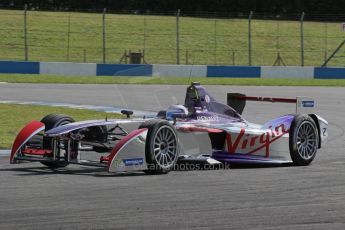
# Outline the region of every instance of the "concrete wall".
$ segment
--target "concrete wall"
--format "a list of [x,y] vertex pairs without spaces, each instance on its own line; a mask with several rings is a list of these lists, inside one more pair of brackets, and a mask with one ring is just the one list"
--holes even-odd
[[90,76],[96,76],[96,64],[73,63],[68,63],[48,62],[41,62],[40,65],[40,74],[45,74],[66,75],[71,75]]
[[152,65],[145,65],[125,64],[97,64],[97,68],[96,73],[97,76],[152,76]]
[[324,68],[318,67],[296,67],[292,66],[284,67],[276,67],[266,66],[260,67],[238,66],[217,66],[195,65],[159,65],[161,64],[147,65],[117,64],[93,64],[57,62],[31,62],[9,61],[0,61],[0,73],[42,74],[68,75],[91,76],[141,76],[188,77],[218,77],[241,78],[273,78],[318,79],[345,79],[345,68],[338,68],[328,67]]
[[291,78],[306,79],[310,79],[314,78],[314,67],[293,67],[273,66],[265,66],[261,67],[261,78]]
[[153,76],[157,76],[176,77],[190,77],[188,76],[195,77],[206,77],[207,73],[207,66],[203,65],[168,65],[154,64],[153,67]]
[[315,67],[314,78],[319,79],[345,79],[345,68],[339,68],[331,67],[327,68]]
[[30,74],[38,74],[40,73],[40,69],[39,62],[28,62],[8,61],[0,61],[0,73],[11,73]]
[[236,66],[208,66],[207,69],[207,77],[222,77],[241,78],[260,78],[261,71],[260,67],[237,66]]

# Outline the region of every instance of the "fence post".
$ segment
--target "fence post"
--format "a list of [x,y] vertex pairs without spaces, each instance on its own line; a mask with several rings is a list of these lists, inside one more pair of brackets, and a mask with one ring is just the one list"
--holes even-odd
[[216,63],[214,63],[216,66],[217,62],[217,20],[215,17],[214,26],[214,62]]
[[253,13],[253,11],[251,11],[249,15],[248,22],[248,58],[249,66],[253,65],[252,64],[252,40],[251,25]]
[[86,58],[86,50],[84,47],[83,52],[83,61],[85,64],[87,59]]
[[27,39],[28,41],[27,30],[27,4],[25,4],[24,9],[24,49],[25,57],[25,61],[28,61],[28,44]]
[[300,19],[300,27],[301,43],[301,65],[303,68],[304,64],[304,20],[305,14],[303,11]]
[[103,32],[102,46],[103,50],[102,52],[103,54],[103,64],[106,63],[106,23],[105,25],[106,21],[105,19],[106,13],[106,8],[103,9],[102,21],[103,23],[102,22]]
[[235,66],[235,52],[236,51],[232,50],[232,65]]
[[276,29],[276,48],[279,54],[280,50],[280,26],[279,21],[280,15],[277,15],[276,18],[277,18]]
[[180,30],[179,32],[180,28],[179,24],[180,18],[179,20],[180,16],[180,9],[178,9],[176,17],[176,64],[179,65],[180,63],[180,43],[179,38]]
[[144,52],[146,48],[146,29],[147,25],[146,16],[144,19],[144,39],[143,43],[144,49],[143,48]]
[[68,34],[67,39],[67,62],[69,62],[70,52],[70,14],[69,12],[68,19],[68,32],[67,36]]
[[186,60],[186,65],[190,64],[189,63],[189,59],[188,61],[189,55],[188,50],[186,50],[186,55],[185,60],[186,58],[185,62]]
[[324,55],[324,61],[326,62],[328,54],[328,30],[327,21],[325,24],[325,39],[324,50],[325,48]]

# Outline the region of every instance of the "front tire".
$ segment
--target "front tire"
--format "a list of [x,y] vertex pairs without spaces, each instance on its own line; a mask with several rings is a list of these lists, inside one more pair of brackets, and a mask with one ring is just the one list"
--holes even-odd
[[306,115],[297,115],[292,122],[289,134],[290,155],[294,164],[300,166],[304,166],[308,165],[312,162],[316,155],[319,144],[319,139],[318,130],[314,121],[310,116]]
[[179,152],[178,141],[176,132],[173,126],[168,122],[164,120],[151,120],[142,124],[139,128],[147,128],[148,132],[146,142],[145,153],[146,161],[148,166],[148,170],[144,171],[148,174],[163,174],[167,173],[173,169],[178,158]]
[[[75,122],[75,120],[69,116],[62,114],[50,114],[42,118],[41,122],[45,124],[45,132],[54,128],[74,122]],[[66,167],[69,163],[67,161],[63,161],[57,160],[58,161],[46,162],[41,162],[42,164],[52,168]],[[43,149],[46,149],[53,150],[53,138],[49,137],[43,137]]]

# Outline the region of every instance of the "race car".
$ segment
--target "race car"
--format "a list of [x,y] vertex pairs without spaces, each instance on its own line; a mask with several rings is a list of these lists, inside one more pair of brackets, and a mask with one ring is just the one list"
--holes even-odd
[[[313,160],[318,150],[326,143],[328,136],[328,122],[320,116],[309,112],[316,106],[313,98],[299,97],[293,99],[281,98],[251,97],[237,93],[227,93],[227,104],[223,104],[215,100],[200,83],[192,83],[186,90],[185,101],[183,105],[173,105],[164,111],[159,111],[155,117],[131,118],[134,112],[127,110],[120,111],[128,118],[110,120],[106,118],[101,120],[91,120],[76,122],[68,115],[54,114],[47,115],[40,121],[33,121],[26,125],[18,134],[13,145],[10,158],[10,163],[18,163],[28,161],[37,161],[51,168],[64,167],[70,164],[104,167],[110,172],[120,172],[143,171],[149,174],[155,174],[166,173],[174,169],[176,165],[188,164],[195,165],[228,165],[234,163],[280,164],[289,162],[295,165],[309,165]],[[247,101],[264,101],[269,102],[296,103],[296,113],[280,116],[261,125],[248,122],[242,115]]]

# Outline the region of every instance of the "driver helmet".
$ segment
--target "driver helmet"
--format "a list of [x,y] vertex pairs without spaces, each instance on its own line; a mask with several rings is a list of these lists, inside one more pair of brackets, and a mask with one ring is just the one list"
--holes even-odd
[[171,105],[167,110],[166,114],[166,118],[169,120],[173,120],[173,114],[182,114],[187,116],[188,114],[188,110],[185,106],[181,105]]

